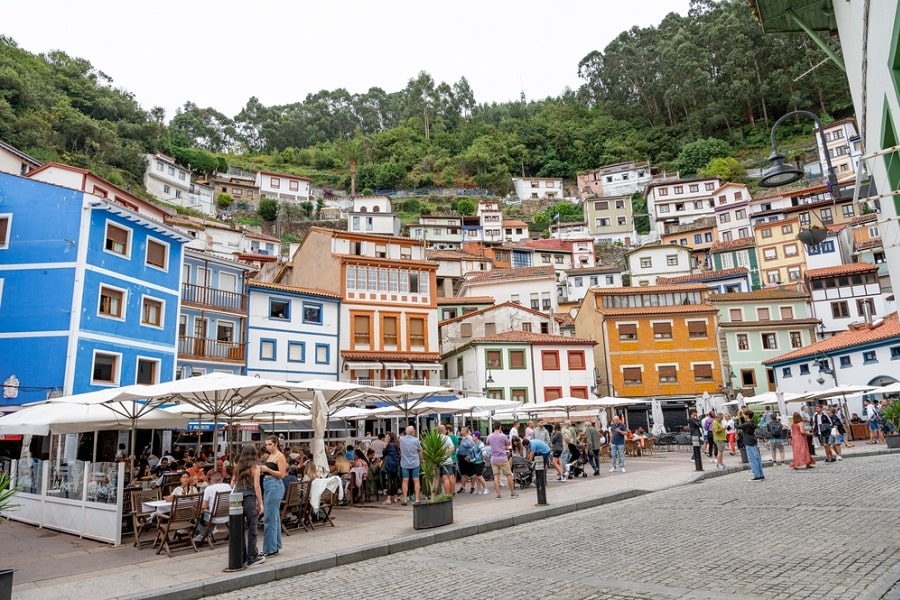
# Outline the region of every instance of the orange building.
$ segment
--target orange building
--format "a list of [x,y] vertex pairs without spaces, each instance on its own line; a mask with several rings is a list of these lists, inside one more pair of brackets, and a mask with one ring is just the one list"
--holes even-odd
[[722,391],[723,379],[717,336],[719,310],[709,302],[710,289],[705,285],[683,285],[612,288],[590,288],[575,319],[575,336],[597,341],[594,357],[598,395],[612,395],[623,397],[693,400],[705,392],[714,393]]

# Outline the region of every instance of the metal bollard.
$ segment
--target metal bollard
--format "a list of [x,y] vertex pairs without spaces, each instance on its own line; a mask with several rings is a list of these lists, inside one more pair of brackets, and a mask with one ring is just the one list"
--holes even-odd
[[546,488],[546,470],[543,455],[535,455],[534,458],[535,482],[537,494],[537,505],[547,505]]
[[695,466],[695,471],[703,471],[702,460],[702,444],[700,436],[692,436],[693,458]]
[[239,571],[244,569],[244,538],[243,493],[239,492],[232,492],[229,497],[229,541],[228,566],[224,572],[230,572]]

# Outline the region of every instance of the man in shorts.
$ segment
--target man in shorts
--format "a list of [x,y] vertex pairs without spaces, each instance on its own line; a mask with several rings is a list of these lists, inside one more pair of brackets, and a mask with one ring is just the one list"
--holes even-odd
[[518,494],[515,489],[508,452],[511,445],[509,438],[501,432],[501,425],[499,422],[495,422],[493,432],[488,437],[486,441],[487,446],[491,448],[491,464],[493,475],[493,479],[497,500],[502,498],[499,478],[501,474],[506,476],[511,498],[517,498]]
[[406,435],[400,437],[400,462],[402,483],[401,484],[401,505],[406,505],[408,497],[408,480],[412,477],[414,489],[415,501],[420,503],[421,497],[420,468],[421,462],[421,446],[417,437],[415,427],[410,425],[406,430]]

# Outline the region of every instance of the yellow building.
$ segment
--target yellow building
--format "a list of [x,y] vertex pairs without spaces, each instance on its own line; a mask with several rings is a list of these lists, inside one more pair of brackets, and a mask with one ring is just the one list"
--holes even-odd
[[595,339],[594,358],[597,394],[623,397],[694,400],[698,394],[721,392],[723,381],[717,337],[718,309],[709,302],[710,288],[701,284],[613,288],[590,288],[575,319],[575,333],[578,338]]
[[761,286],[795,283],[801,283],[805,267],[805,254],[802,243],[796,238],[802,226],[797,218],[792,218],[773,222],[761,223],[754,226],[760,280]]

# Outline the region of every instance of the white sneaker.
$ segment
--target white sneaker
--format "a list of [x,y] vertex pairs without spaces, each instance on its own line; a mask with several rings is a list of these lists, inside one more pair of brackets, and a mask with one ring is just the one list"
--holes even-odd
[[610,469],[609,472],[616,472],[618,468],[614,467]]
[[838,461],[842,461],[842,457],[840,455],[836,455],[836,460]]
[[627,470],[623,467],[619,470],[623,473],[627,472],[625,471]]
[[488,495],[489,491],[488,489],[484,489],[482,493],[482,495]]

